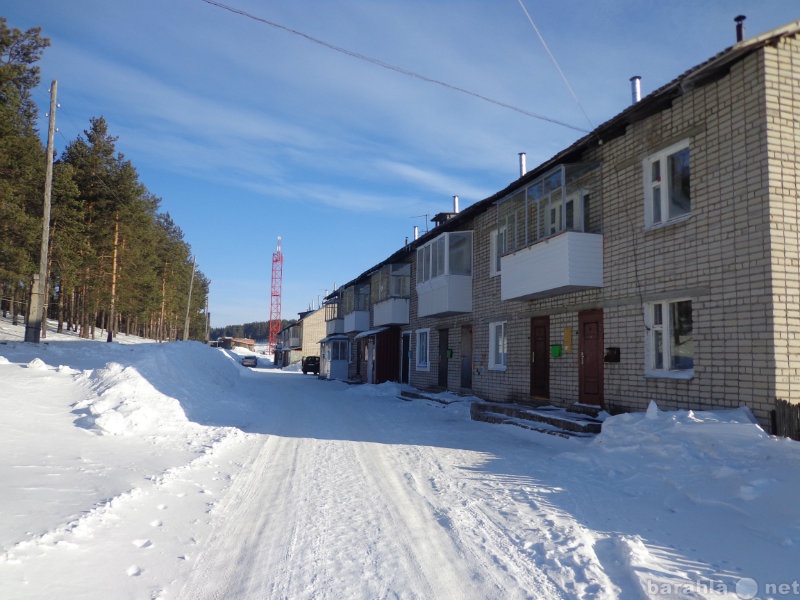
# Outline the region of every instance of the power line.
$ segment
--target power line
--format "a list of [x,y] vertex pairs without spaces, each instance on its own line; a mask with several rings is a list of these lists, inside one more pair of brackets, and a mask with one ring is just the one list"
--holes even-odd
[[527,116],[552,123],[584,133],[589,131],[562,121],[539,114],[493,99],[483,95],[449,83],[417,73],[370,56],[335,45],[297,30],[254,15],[247,12],[214,0],[200,0],[205,3],[287,32],[334,51],[377,66],[392,71],[430,83],[438,85],[482,100],[507,109],[512,110]]
[[537,35],[549,57],[553,63],[570,93],[586,119],[592,129],[595,127],[582,105],[555,57],[549,48],[542,35],[533,20],[522,0],[518,0],[519,4],[533,29]]

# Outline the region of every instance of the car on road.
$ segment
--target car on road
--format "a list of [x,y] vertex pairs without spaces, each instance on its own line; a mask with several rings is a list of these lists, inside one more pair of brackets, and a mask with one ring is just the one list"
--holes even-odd
[[257,357],[253,355],[246,355],[241,360],[241,365],[248,367],[256,367],[258,363]]
[[304,375],[310,372],[319,375],[319,356],[307,356],[302,358],[302,371]]

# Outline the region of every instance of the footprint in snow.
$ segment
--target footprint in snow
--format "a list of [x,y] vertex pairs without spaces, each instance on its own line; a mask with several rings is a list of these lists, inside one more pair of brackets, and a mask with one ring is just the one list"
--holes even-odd
[[135,547],[142,549],[149,548],[153,546],[152,542],[150,540],[146,539],[137,539],[132,542]]
[[140,566],[135,565],[131,565],[126,571],[127,576],[139,576],[142,572],[143,571]]

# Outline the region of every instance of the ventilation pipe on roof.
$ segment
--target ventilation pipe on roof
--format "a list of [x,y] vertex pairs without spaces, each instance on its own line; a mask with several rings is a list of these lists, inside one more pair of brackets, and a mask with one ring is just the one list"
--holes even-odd
[[525,175],[527,171],[526,164],[526,153],[524,152],[520,152],[519,155],[519,159],[520,177],[524,176]]
[[455,213],[459,213],[459,199],[458,195],[454,195],[453,198],[453,212]]
[[632,104],[638,103],[641,99],[641,76],[636,75],[630,78],[631,86]]
[[747,17],[744,15],[737,15],[734,20],[736,23],[736,39],[737,43],[743,41],[744,37],[744,21]]
[[419,238],[419,228],[418,226],[414,226],[414,234],[413,239],[416,240]]

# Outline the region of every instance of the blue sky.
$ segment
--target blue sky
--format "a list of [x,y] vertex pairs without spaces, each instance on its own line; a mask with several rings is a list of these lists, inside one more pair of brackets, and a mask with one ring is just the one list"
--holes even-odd
[[[518,152],[526,152],[530,169],[579,139],[581,132],[347,56],[293,34],[198,0],[26,0],[10,2],[0,12],[14,28],[40,27],[52,43],[41,62],[42,82],[35,95],[43,118],[47,109],[49,81],[59,80],[58,151],[88,128],[90,117],[105,116],[120,151],[137,167],[142,181],[182,229],[202,271],[211,281],[210,308],[213,327],[269,319],[271,259],[279,235],[284,253],[282,316],[288,319],[316,304],[322,296],[397,250],[437,212],[450,211],[456,194],[463,208],[498,191],[519,177]],[[575,92],[578,105],[550,59],[517,0],[296,0],[223,0],[225,4],[337,46],[588,131],[630,104],[630,76],[641,75],[645,95],[735,42],[735,15],[746,14],[746,36],[754,36],[800,17],[797,0],[678,0],[655,2],[636,0],[523,2]]]

